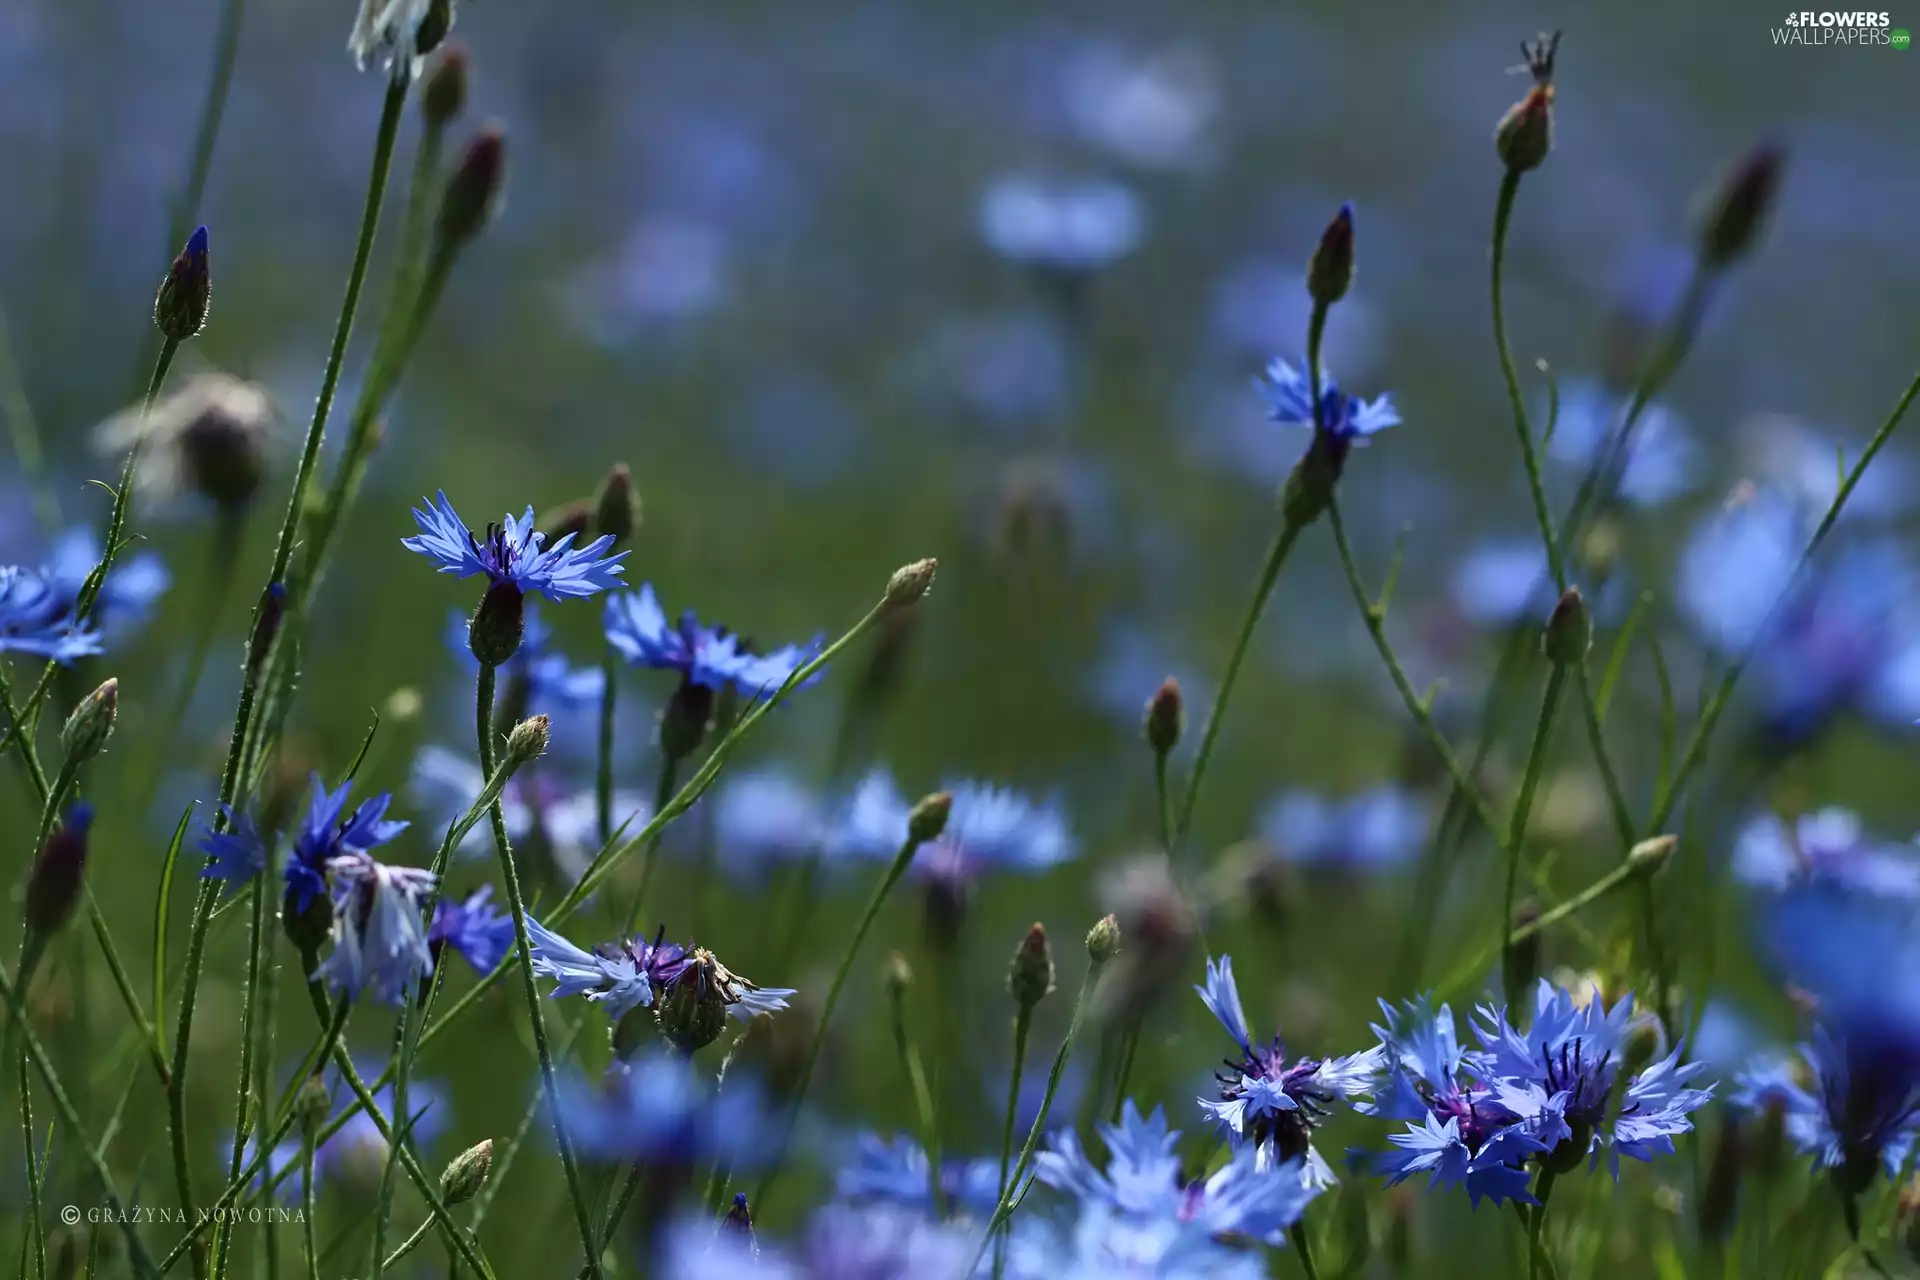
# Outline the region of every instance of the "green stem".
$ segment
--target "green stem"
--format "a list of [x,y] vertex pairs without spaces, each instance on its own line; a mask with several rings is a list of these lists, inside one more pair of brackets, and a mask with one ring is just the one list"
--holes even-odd
[[[1504,939],[1514,927],[1513,918],[1520,863],[1523,857],[1528,820],[1551,741],[1554,719],[1566,677],[1567,667],[1556,662],[1552,667],[1522,777],[1520,788],[1511,814],[1505,843],[1507,867],[1499,934]],[[1516,976],[1511,963],[1513,951],[1504,951],[1508,999],[1516,999]]]
[[1129,1018],[1123,1037],[1120,1053],[1120,1063],[1115,1082],[1115,1092],[1109,1122],[1116,1125],[1120,1123],[1140,1039],[1143,1033],[1143,1020],[1136,1016]]
[[788,1103],[783,1134],[773,1149],[773,1158],[750,1199],[752,1204],[763,1207],[768,1191],[780,1173],[800,1108],[803,1104],[831,1023],[832,1015],[862,945],[890,893],[907,868],[920,844],[910,832],[892,862],[876,886],[853,933],[828,990],[798,1082]]
[[[526,923],[526,910],[502,809],[496,796],[487,810],[514,925],[516,948],[520,961],[521,986],[536,1049],[544,1094],[553,1113],[554,1134],[589,1274],[599,1276],[600,1267],[594,1232],[571,1141],[557,1110],[557,1078],[544,1023],[542,1004],[531,968],[531,946]],[[476,719],[479,759],[483,776],[490,777],[496,772],[492,721],[496,668],[482,663],[477,683]]]
[[[267,934],[267,879],[264,871],[256,875],[251,912],[247,969],[242,995],[241,1054],[235,1109],[234,1134],[228,1168],[229,1181],[238,1176],[251,1120],[256,995]],[[216,1277],[224,1278],[234,1233],[230,1226],[219,1231],[215,1236],[213,1269]]]
[[1505,319],[1503,279],[1506,246],[1512,210],[1523,172],[1510,168],[1505,171],[1496,204],[1491,249],[1491,303],[1495,341],[1521,451],[1538,528],[1544,547],[1551,576],[1560,593],[1566,591],[1567,579],[1560,546],[1556,540],[1538,456],[1511,351]]
[[26,1055],[23,1050],[17,1057],[18,1079],[26,1177],[28,1192],[29,1222],[27,1233],[31,1242],[36,1280],[45,1280],[45,1245],[41,1198],[41,1171],[36,1149],[37,1145],[31,1106],[31,1084],[28,1072]]
[[1315,1262],[1310,1242],[1302,1222],[1295,1222],[1289,1230],[1289,1236],[1302,1265],[1307,1280],[1320,1280]]
[[1575,895],[1533,919],[1513,928],[1505,940],[1508,946],[1517,945],[1587,908],[1623,886],[1642,878],[1645,871],[1635,863],[1624,863],[1600,878]]
[[1017,1208],[1019,1186],[1031,1163],[1047,1122],[1066,1064],[1078,1035],[1090,996],[1103,966],[1096,961],[1089,966],[1076,1000],[1067,1031],[1055,1056],[1036,1117],[1027,1134],[1005,1192],[1000,1197],[971,1262],[960,1274],[970,1276],[976,1273],[995,1235]]
[[612,811],[614,734],[619,662],[617,651],[609,644],[603,644],[602,661],[603,689],[599,708],[597,761],[595,794],[598,840],[603,847],[613,839]]
[[1173,833],[1173,843],[1183,843],[1191,828],[1202,782],[1210,762],[1226,709],[1254,635],[1286,560],[1300,534],[1300,526],[1284,521],[1273,538],[1256,581],[1249,605],[1224,672],[1221,685],[1214,699],[1182,800]]
[[999,1179],[996,1203],[1007,1196],[1012,1154],[1013,1133],[1018,1109],[1021,1082],[1032,1019],[1032,1006],[1022,1004],[1017,1010],[1013,1023],[1013,1055],[1006,1110],[1003,1123]]
[[942,1159],[936,1108],[921,1058],[911,1039],[906,1017],[904,988],[896,988],[889,991],[889,1025],[896,1052],[914,1099],[922,1144],[928,1163],[928,1180],[929,1202],[936,1218],[946,1218],[949,1208],[941,1181]]
[[[641,927],[640,918],[650,884],[660,858],[660,846],[664,831],[663,827],[654,832],[643,849],[644,861],[631,903],[623,918],[622,935],[636,933]],[[654,805],[656,814],[670,802],[674,794],[679,763],[677,758],[663,755],[655,790]]]
[[1554,1275],[1553,1265],[1547,1257],[1542,1241],[1544,1222],[1556,1175],[1551,1168],[1542,1168],[1536,1180],[1534,1195],[1538,1202],[1526,1216],[1528,1224],[1528,1280],[1536,1280],[1543,1270],[1549,1275]]
[[384,1258],[381,1269],[391,1268],[415,1248],[428,1235],[434,1224],[429,1216],[403,1242]]
[[1168,763],[1166,753],[1156,752],[1154,763],[1156,811],[1159,836],[1163,852],[1171,859],[1174,849],[1171,801],[1168,780]]
[[315,1239],[316,1209],[314,1191],[315,1138],[310,1131],[303,1137],[301,1170],[303,1217],[302,1239],[307,1265],[308,1280],[320,1280],[319,1257]]

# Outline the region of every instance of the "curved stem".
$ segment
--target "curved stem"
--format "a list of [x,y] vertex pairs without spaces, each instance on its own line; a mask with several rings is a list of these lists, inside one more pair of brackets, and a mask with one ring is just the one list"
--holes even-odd
[[[489,806],[488,815],[513,920],[523,996],[531,1026],[545,1095],[552,1112],[553,1129],[589,1275],[600,1275],[599,1253],[572,1145],[557,1107],[557,1079],[543,1018],[541,1002],[531,968],[531,947],[526,922],[526,910],[501,804],[496,796]],[[495,761],[492,721],[496,672],[494,667],[482,664],[477,681],[476,718],[479,760],[484,777],[493,777]]]
[[[1503,941],[1514,928],[1513,917],[1520,861],[1523,857],[1528,820],[1551,740],[1554,719],[1566,677],[1566,667],[1556,662],[1550,672],[1540,712],[1524,769],[1520,788],[1510,817],[1506,840],[1507,869],[1499,934]],[[1502,953],[1509,1002],[1516,998],[1516,974],[1512,967],[1513,950],[1506,948]]]
[[[643,849],[644,862],[631,904],[623,916],[622,934],[632,934],[640,929],[640,917],[650,883],[660,858],[660,844],[665,831],[663,827],[654,832]],[[657,814],[670,802],[674,794],[678,769],[678,760],[670,756],[663,756],[654,799],[654,809]]]
[[1555,537],[1539,460],[1511,351],[1505,319],[1503,278],[1506,245],[1510,220],[1522,173],[1510,168],[1505,171],[1497,201],[1493,227],[1490,271],[1492,315],[1495,341],[1522,455],[1538,529],[1545,549],[1549,571],[1556,587],[1563,593],[1568,583],[1560,547]]
[[896,1052],[915,1104],[922,1146],[926,1156],[929,1203],[936,1218],[946,1218],[949,1208],[941,1180],[942,1168],[941,1144],[935,1104],[920,1055],[911,1038],[906,1018],[905,989],[895,988],[889,992],[889,1026]]
[[1173,823],[1166,753],[1156,752],[1154,761],[1155,803],[1158,829],[1162,850],[1170,859],[1173,855]]
[[314,1193],[314,1174],[315,1142],[313,1134],[309,1133],[303,1137],[301,1173],[303,1214],[303,1246],[306,1259],[308,1280],[320,1280],[319,1259],[315,1238],[316,1207]]
[[[248,1134],[252,1096],[256,996],[267,934],[267,877],[263,870],[256,875],[250,921],[248,961],[242,996],[241,1053],[235,1107],[234,1132],[228,1168],[229,1181],[238,1176]],[[216,1234],[213,1267],[216,1277],[225,1277],[234,1231],[227,1225]]]

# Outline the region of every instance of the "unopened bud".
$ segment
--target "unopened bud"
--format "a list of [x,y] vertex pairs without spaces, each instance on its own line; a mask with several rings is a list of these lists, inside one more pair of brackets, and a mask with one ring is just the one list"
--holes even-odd
[[93,815],[92,805],[78,801],[70,807],[61,826],[50,834],[40,850],[28,881],[25,897],[25,920],[29,934],[44,937],[58,930],[70,917],[81,893],[88,850],[88,834]]
[[1086,939],[1086,945],[1091,962],[1096,966],[1103,965],[1119,953],[1121,945],[1120,928],[1116,917],[1111,913],[1099,919],[1089,932]]
[[1569,587],[1554,606],[1543,633],[1543,650],[1550,661],[1559,666],[1578,666],[1585,662],[1592,640],[1592,627],[1590,615],[1583,597],[1577,587]]
[[540,714],[523,720],[514,726],[507,736],[504,763],[507,768],[516,768],[536,758],[546,750],[550,735],[550,721],[548,715]]
[[514,582],[502,580],[490,586],[470,624],[469,647],[474,656],[483,666],[498,667],[508,662],[520,648],[524,634],[524,595]]
[[927,594],[936,578],[937,560],[929,558],[910,563],[895,571],[888,582],[885,594],[885,602],[890,606],[898,608],[914,604]]
[[757,1253],[757,1245],[754,1238],[753,1225],[746,1192],[735,1193],[732,1204],[722,1219],[720,1226],[721,1232],[744,1244],[750,1253]]
[[117,678],[109,678],[78,703],[64,723],[61,735],[62,745],[68,759],[77,763],[90,760],[103,750],[113,730],[116,718],[118,685]]
[[193,338],[204,329],[210,307],[211,292],[207,229],[203,225],[195,231],[174,261],[157,292],[153,320],[164,337],[176,342]]
[[464,111],[469,92],[470,58],[464,46],[457,43],[447,47],[427,76],[421,91],[421,110],[429,129],[443,129]]
[[484,1186],[490,1174],[493,1161],[493,1140],[487,1139],[468,1149],[448,1164],[441,1174],[439,1186],[442,1199],[449,1205],[462,1203],[473,1198]]
[[1316,431],[1307,449],[1290,474],[1282,490],[1280,502],[1283,520],[1293,528],[1304,528],[1317,521],[1330,505],[1352,444],[1348,439],[1327,431]]
[[458,163],[446,187],[436,221],[436,238],[445,249],[453,249],[465,244],[483,229],[497,204],[504,178],[504,132],[498,124],[490,123],[482,127]]
[[716,1040],[726,1025],[728,1004],[724,984],[713,956],[703,948],[696,948],[680,975],[671,982],[655,1004],[660,1031],[681,1052],[690,1055]]
[[669,759],[679,761],[693,755],[705,739],[715,715],[715,690],[689,680],[683,680],[659,716],[659,743],[662,753]]
[[928,795],[913,806],[908,821],[908,837],[916,845],[926,844],[939,839],[946,829],[952,806],[952,796],[944,791]]
[[614,465],[602,481],[593,501],[593,532],[595,536],[611,536],[617,544],[630,539],[640,523],[640,503],[633,486],[630,471],[624,463]]
[[537,525],[545,537],[545,542],[550,545],[569,535],[573,535],[577,540],[584,539],[593,526],[595,515],[592,504],[584,500],[576,500],[552,509],[542,514]]
[[1651,838],[1635,845],[1628,855],[1628,866],[1642,877],[1650,877],[1666,865],[1677,847],[1677,837],[1669,834]]
[[1355,273],[1355,251],[1352,205],[1346,202],[1340,209],[1324,231],[1309,264],[1307,279],[1308,293],[1317,304],[1330,305],[1342,299],[1348,291]]
[[912,972],[910,964],[901,952],[896,951],[889,954],[883,966],[883,980],[889,995],[898,998],[912,985]]
[[1055,988],[1055,969],[1046,932],[1042,924],[1035,922],[1028,931],[1014,953],[1009,969],[1009,989],[1018,1008],[1029,1011]]
[[295,1114],[304,1131],[313,1132],[326,1122],[331,1108],[331,1099],[322,1074],[316,1071],[303,1082],[296,1097]]
[[1144,737],[1156,756],[1165,756],[1174,750],[1183,735],[1185,724],[1185,708],[1180,686],[1175,678],[1168,677],[1156,691],[1147,704],[1144,725]]
[[246,671],[249,678],[257,678],[279,629],[284,613],[286,591],[283,584],[277,581],[269,584],[264,590],[257,604],[249,644]]
[[1751,250],[1775,202],[1784,164],[1784,150],[1772,143],[1761,143],[1749,151],[1727,174],[1712,197],[1701,224],[1700,254],[1703,265],[1711,268],[1725,267]]
[[455,17],[452,0],[429,0],[426,11],[415,28],[414,51],[417,56],[423,57],[439,47],[451,30]]
[[1499,123],[1496,132],[1496,152],[1510,172],[1523,173],[1539,167],[1549,155],[1552,144],[1552,111],[1555,93],[1553,86],[1536,84],[1523,99],[1508,110]]
[[298,887],[289,887],[283,897],[281,915],[283,930],[311,971],[322,946],[329,939],[334,921],[334,910],[329,894],[322,892],[308,892],[304,902],[301,898],[302,890]]

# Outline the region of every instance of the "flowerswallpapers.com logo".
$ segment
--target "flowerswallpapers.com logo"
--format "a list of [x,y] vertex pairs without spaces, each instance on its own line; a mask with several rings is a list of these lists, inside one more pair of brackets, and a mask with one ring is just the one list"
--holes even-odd
[[1905,49],[1910,41],[1904,29],[1893,29],[1889,12],[1829,11],[1797,11],[1787,13],[1784,25],[1771,30],[1775,45],[1833,46],[1882,46]]

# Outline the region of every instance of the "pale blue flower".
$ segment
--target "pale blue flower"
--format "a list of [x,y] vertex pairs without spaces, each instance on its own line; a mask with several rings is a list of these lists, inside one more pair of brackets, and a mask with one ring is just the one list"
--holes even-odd
[[335,887],[332,950],[312,976],[354,1001],[366,990],[382,1002],[399,1005],[415,990],[415,983],[431,979],[433,964],[422,916],[423,898],[434,889],[435,875],[422,868],[389,866],[357,851],[331,859],[327,867]]
[[1840,807],[1830,807],[1802,816],[1791,824],[1776,815],[1762,814],[1749,821],[1735,840],[1732,862],[1734,877],[1751,887],[1780,891],[1800,880],[1824,881],[1871,895],[1920,902],[1920,852],[1911,845],[1888,843],[1868,837],[1858,815]]
[[1405,863],[1419,851],[1425,840],[1429,819],[1427,803],[1403,787],[1383,783],[1343,800],[1329,801],[1307,791],[1291,791],[1280,796],[1263,811],[1259,835],[1290,863],[1359,871],[1384,871]]
[[1144,236],[1145,218],[1135,193],[1118,183],[1096,180],[1057,182],[1025,176],[1008,176],[994,182],[983,195],[979,216],[982,236],[993,250],[1017,264],[1066,273],[1089,273],[1103,268],[1133,252]]

